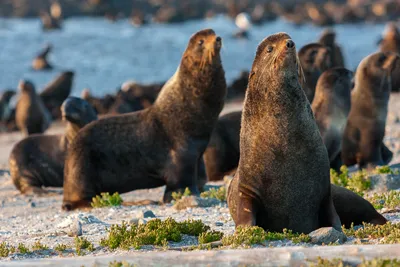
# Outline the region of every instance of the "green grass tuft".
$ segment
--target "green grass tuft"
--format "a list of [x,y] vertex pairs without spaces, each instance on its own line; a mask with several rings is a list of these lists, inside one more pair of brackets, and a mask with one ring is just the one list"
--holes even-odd
[[64,244],[57,244],[54,248],[54,250],[60,253],[62,253],[68,249],[68,246]]
[[19,253],[24,254],[30,254],[31,252],[23,243],[19,243],[17,248],[19,252]]
[[110,229],[108,229],[108,237],[101,240],[100,245],[113,249],[119,248],[126,249],[134,248],[139,249],[145,245],[149,245],[166,246],[168,241],[178,242],[182,240],[182,234],[197,236],[211,229],[199,220],[187,220],[183,222],[176,222],[173,218],[169,218],[164,221],[157,219],[150,220],[145,224],[138,225],[132,224],[129,225],[123,221],[122,225],[112,225]]
[[392,174],[398,175],[399,173],[399,171],[398,170],[394,171],[388,166],[386,165],[384,166],[377,166],[375,170],[376,173],[381,174],[390,174],[394,175]]
[[101,193],[101,195],[96,197],[92,198],[92,202],[91,205],[93,208],[97,208],[115,206],[119,206],[122,204],[123,200],[119,194],[118,192],[117,192],[112,195],[111,195],[108,193]]
[[375,225],[363,223],[363,227],[356,230],[354,230],[353,225],[348,229],[342,228],[344,233],[348,236],[353,236],[362,239],[366,238],[371,239],[378,239],[378,244],[393,244],[400,243],[400,224],[394,224],[390,222],[385,223],[387,224],[381,225]]
[[226,190],[225,186],[222,186],[217,189],[213,188],[210,189],[210,190],[203,192],[202,192],[200,196],[203,198],[214,198],[224,202],[226,202]]
[[364,195],[363,191],[369,190],[371,187],[371,180],[366,171],[367,170],[361,170],[354,173],[350,176],[348,170],[346,166],[342,166],[340,169],[341,173],[339,175],[335,170],[331,169],[330,171],[331,183],[339,186],[344,187],[362,196]]
[[83,237],[75,237],[75,247],[76,251],[79,256],[84,255],[83,251],[81,250],[85,249],[91,252],[94,251],[94,245],[85,238]]
[[190,192],[189,188],[186,187],[183,193],[181,192],[172,192],[172,198],[176,201],[180,200],[181,198],[185,196],[190,196],[191,194],[191,190]]
[[198,240],[199,244],[205,244],[221,240],[223,236],[223,233],[218,231],[206,231],[208,232],[204,232],[199,235]]
[[48,250],[49,248],[49,247],[43,244],[39,241],[36,241],[32,247],[32,250],[35,251],[44,250]]
[[366,198],[368,201],[372,203],[375,208],[376,209],[380,209],[384,208],[393,209],[400,207],[400,191],[388,191],[390,192],[380,193],[381,194],[376,193],[371,197]]
[[8,257],[10,253],[11,254],[14,253],[16,249],[15,248],[15,247],[9,245],[5,242],[1,242],[3,243],[0,243],[0,257]]

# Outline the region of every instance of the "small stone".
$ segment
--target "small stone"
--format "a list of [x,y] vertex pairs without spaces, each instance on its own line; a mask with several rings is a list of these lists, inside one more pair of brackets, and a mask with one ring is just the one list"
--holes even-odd
[[36,208],[36,203],[34,202],[30,202],[30,207],[34,208],[35,206]]
[[72,237],[81,236],[82,234],[82,225],[80,221],[79,220],[75,220],[70,226],[67,233],[68,235],[68,236]]
[[222,226],[225,225],[221,222],[215,222],[215,226]]
[[346,235],[342,232],[337,231],[337,230],[332,227],[324,227],[316,230],[310,233],[309,235],[311,239],[311,243],[316,244],[327,244],[334,243],[338,242],[340,244],[344,243],[347,239]]
[[140,215],[139,218],[156,218],[155,214],[150,210],[145,210],[147,211],[143,211]]
[[139,223],[139,218],[134,218],[130,220],[130,224],[133,224],[138,225]]
[[196,196],[184,196],[174,204],[174,208],[178,210],[181,210],[189,208],[198,207],[210,207],[221,204],[222,203],[218,200],[213,198],[203,198]]

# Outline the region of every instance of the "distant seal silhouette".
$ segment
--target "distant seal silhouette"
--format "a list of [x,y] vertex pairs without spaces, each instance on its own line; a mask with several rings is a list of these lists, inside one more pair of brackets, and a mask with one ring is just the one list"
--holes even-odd
[[103,115],[108,113],[110,109],[116,101],[116,97],[113,95],[107,94],[103,97],[101,98],[92,96],[89,89],[87,88],[82,91],[81,96],[81,97],[89,103],[95,110],[99,115]]
[[32,68],[35,70],[49,70],[53,68],[51,64],[48,62],[47,57],[49,53],[50,53],[52,49],[52,45],[51,44],[47,44],[43,50],[36,56],[32,63]]
[[351,106],[351,96],[352,80],[353,76],[352,72],[344,68],[334,68],[324,72],[320,77],[317,84],[315,96],[311,106],[313,111],[316,122],[325,145],[327,149],[331,167],[337,171],[339,171],[342,164],[340,152],[341,152],[341,147],[342,139],[348,116]]
[[230,173],[236,169],[240,158],[240,146],[239,148],[241,120],[242,112],[238,111],[236,112],[232,112],[220,117],[211,136],[210,141],[203,155],[207,176],[209,181],[215,181],[222,180],[224,176]]
[[400,32],[395,23],[391,22],[386,27],[384,35],[382,39],[378,42],[379,44],[379,48],[381,52],[392,52],[400,54]]
[[345,62],[343,54],[340,47],[336,42],[336,34],[334,30],[329,28],[322,32],[321,36],[319,40],[319,43],[330,48],[331,50],[331,55],[330,53],[331,59],[331,63],[332,63],[331,67],[340,67],[344,68],[345,66]]
[[304,75],[304,79],[301,80],[301,84],[303,89],[304,90],[309,101],[312,103],[314,97],[316,85],[319,78],[322,73],[326,70],[330,68],[332,64],[330,56],[331,51],[327,47],[317,43],[313,43],[306,45],[299,50],[298,55],[302,68]]
[[50,115],[48,111],[45,107],[40,97],[36,93],[35,87],[32,82],[22,80],[19,84],[19,88],[20,92],[18,101],[16,107],[16,113],[15,117],[17,126],[25,135],[28,135],[38,133],[42,133],[50,126],[51,120]]
[[74,72],[70,71],[65,71],[60,74],[44,88],[40,95],[46,107],[50,112],[53,118],[57,119],[61,118],[60,108],[65,99],[70,95],[72,89],[74,77]]
[[63,104],[61,108],[63,120],[68,121],[64,135],[33,135],[26,138],[19,142],[14,146],[9,159],[10,172],[14,185],[24,194],[43,194],[47,192],[42,187],[63,187],[63,175],[65,156],[69,145],[83,126],[98,118],[94,110],[85,100],[74,97],[69,97]]
[[164,203],[172,200],[172,192],[177,191],[183,191],[187,186],[193,194],[198,194],[197,181],[198,166],[224,103],[226,92],[226,82],[220,56],[221,40],[212,29],[206,29],[198,32],[191,37],[178,69],[171,79],[166,83],[153,106],[137,112],[105,118],[92,123],[81,130],[70,146],[66,160],[64,179],[64,198],[62,208],[68,210],[88,206],[93,196],[105,192],[117,192],[122,193],[143,188],[150,188],[166,185],[166,189],[163,197]]
[[348,166],[358,164],[360,168],[372,168],[378,165],[385,165],[389,163],[392,158],[392,152],[383,144],[388,108],[388,103],[392,86],[392,76],[397,77],[400,73],[400,60],[399,55],[389,52],[384,53],[378,52],[367,57],[362,60],[357,69],[355,76],[355,87],[352,92],[351,107],[343,138],[342,147],[342,159],[344,164]]
[[334,206],[331,194],[329,163],[328,155],[312,113],[311,107],[299,82],[299,64],[296,53],[295,44],[287,33],[276,33],[264,39],[258,47],[252,68],[243,111],[240,138],[240,158],[238,168],[229,188],[228,193],[228,204],[231,215],[236,225],[257,225],[269,231],[281,231],[285,228],[300,233],[308,233],[320,227],[331,226],[341,232],[341,223]]
[[227,101],[243,101],[244,99],[248,83],[249,72],[247,71],[241,71],[241,72],[237,78],[233,81],[231,85],[228,86],[227,99]]
[[369,223],[376,225],[384,225],[387,221],[383,216],[376,211],[372,204],[357,194],[345,188],[335,185],[331,185],[331,192],[335,208],[340,218],[342,225],[345,225],[346,228],[350,228],[352,223],[355,225],[360,225],[364,222]]
[[3,92],[0,98],[0,122],[4,122],[5,121],[9,118],[11,111],[10,102],[16,93],[15,91],[11,90],[7,90]]

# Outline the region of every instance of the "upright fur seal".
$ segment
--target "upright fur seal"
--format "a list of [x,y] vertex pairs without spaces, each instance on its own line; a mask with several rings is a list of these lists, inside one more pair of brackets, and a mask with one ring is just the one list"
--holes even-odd
[[15,91],[11,90],[7,90],[1,95],[0,100],[0,122],[4,122],[5,121],[9,118],[11,112],[10,103],[10,102],[12,98],[16,94]]
[[320,44],[316,43],[313,43],[306,45],[299,50],[298,55],[303,71],[305,79],[301,79],[301,83],[303,90],[304,90],[309,101],[312,103],[314,96],[317,82],[320,76],[323,72],[331,67],[330,49]]
[[209,181],[213,181],[222,180],[225,175],[230,173],[237,168],[240,156],[240,148],[239,146],[242,111],[238,111],[236,112],[232,112],[220,117],[211,136],[210,141],[203,155],[207,176]]
[[355,77],[355,87],[352,92],[351,103],[351,108],[343,137],[342,148],[342,159],[344,164],[348,166],[358,164],[360,168],[371,167],[388,164],[392,158],[392,152],[383,144],[388,108],[388,103],[392,86],[392,76],[397,77],[400,73],[400,58],[398,54],[387,52],[385,53],[379,52],[371,55],[362,60],[357,69]]
[[44,105],[40,97],[36,93],[35,87],[32,82],[22,80],[19,84],[20,95],[16,107],[16,123],[18,128],[26,135],[38,133],[42,133],[50,126],[51,120],[50,115]]
[[166,190],[164,194],[164,202],[169,202],[172,198],[171,194],[175,191],[181,191],[188,187],[193,193],[198,194],[197,183],[198,166],[224,103],[226,92],[226,81],[220,57],[221,40],[212,29],[206,29],[198,32],[192,36],[177,71],[165,85],[153,106],[141,111],[102,119],[92,123],[81,130],[70,146],[66,162],[64,180],[64,198],[62,206],[64,210],[70,210],[89,205],[92,197],[103,192],[117,192],[122,193],[143,188],[150,188],[166,185]]
[[297,60],[295,44],[287,33],[278,33],[265,38],[258,47],[251,71],[242,117],[242,126],[240,136],[240,157],[238,169],[228,191],[228,203],[230,211],[236,225],[256,225],[270,231],[281,231],[285,228],[301,233],[308,233],[322,226],[331,226],[341,232],[341,223],[334,206],[331,194],[329,163],[328,155],[317,126],[309,102],[299,82],[300,64]]
[[73,83],[74,76],[74,72],[70,71],[65,71],[59,75],[44,88],[40,95],[46,107],[50,112],[53,118],[56,119],[61,118],[60,108],[65,99],[70,95]]
[[65,157],[68,146],[75,137],[80,129],[87,124],[97,119],[97,116],[94,110],[85,100],[74,97],[69,97],[63,104],[61,109],[63,120],[68,121],[64,135],[33,135],[26,138],[15,145],[10,155],[9,162],[11,177],[16,188],[24,194],[41,194],[46,192],[41,188],[44,186],[63,187],[63,174]]
[[312,103],[312,109],[321,135],[328,152],[331,168],[332,168],[338,171],[342,165],[340,153],[343,134],[346,124],[351,105],[351,96],[352,80],[353,76],[352,72],[344,68],[334,68],[324,72],[319,79],[317,84],[315,97]]
[[400,54],[400,33],[395,23],[391,22],[386,27],[386,29],[383,37],[379,42],[379,48],[381,52],[392,52]]
[[52,45],[51,44],[47,44],[43,50],[36,56],[32,63],[32,68],[35,70],[48,70],[53,68],[47,59],[48,54],[50,53],[52,49]]
[[331,50],[331,55],[330,53],[331,59],[331,63],[332,63],[331,67],[340,67],[344,68],[345,66],[345,61],[340,47],[336,42],[336,34],[334,30],[328,28],[322,32],[321,36],[319,40],[319,43],[330,48]]

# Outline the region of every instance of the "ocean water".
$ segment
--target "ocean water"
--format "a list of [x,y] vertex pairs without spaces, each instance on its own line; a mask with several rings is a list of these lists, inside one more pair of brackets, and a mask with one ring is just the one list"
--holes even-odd
[[[90,88],[93,94],[98,95],[115,92],[116,88],[125,81],[134,80],[142,83],[161,82],[172,76],[178,66],[183,52],[191,35],[198,30],[206,28],[213,28],[223,39],[222,59],[228,83],[232,81],[243,69],[250,69],[258,43],[271,34],[278,32],[288,32],[296,43],[298,49],[305,44],[317,40],[323,28],[308,25],[298,27],[282,20],[278,20],[259,26],[252,26],[250,40],[238,40],[231,37],[232,33],[236,31],[236,27],[233,21],[222,16],[210,20],[192,21],[180,24],[155,24],[137,28],[133,27],[127,20],[121,20],[115,23],[111,23],[101,18],[73,18],[66,20],[62,31],[42,32],[40,23],[38,19],[0,19],[0,92],[6,88],[16,88],[19,79],[29,79],[35,83],[39,91],[60,72],[64,70],[74,70],[76,74],[73,89],[73,95],[80,95],[83,88]],[[384,28],[384,24],[351,24],[334,26],[337,32],[338,41],[342,46],[348,68],[352,70],[356,67],[362,58],[377,50],[377,42]],[[48,42],[52,44],[54,49],[48,60],[56,67],[52,70],[45,72],[37,72],[32,70],[30,66],[33,58],[42,48]]]

